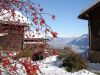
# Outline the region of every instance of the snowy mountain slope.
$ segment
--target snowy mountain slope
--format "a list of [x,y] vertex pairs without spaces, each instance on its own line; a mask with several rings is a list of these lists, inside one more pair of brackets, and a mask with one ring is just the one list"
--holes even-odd
[[72,42],[67,43],[67,45],[71,45],[75,47],[77,47],[81,50],[88,50],[89,44],[88,34],[85,34],[81,36],[71,41]]
[[89,42],[88,38],[88,34],[85,34],[79,37],[59,37],[52,40],[47,43],[53,47],[53,48],[64,49],[64,47],[71,45],[74,49],[78,49],[79,51],[82,50],[88,50],[88,46]]

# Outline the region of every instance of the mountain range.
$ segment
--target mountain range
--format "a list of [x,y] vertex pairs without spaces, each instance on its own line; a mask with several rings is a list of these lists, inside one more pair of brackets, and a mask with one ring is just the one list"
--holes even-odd
[[52,46],[53,48],[62,49],[63,49],[68,46],[71,46],[73,49],[78,51],[81,52],[85,50],[88,50],[89,46],[89,43],[88,34],[85,34],[79,37],[62,37],[56,38],[48,42],[48,44]]
[[83,51],[81,50],[85,51],[83,50],[88,50],[89,46],[89,41],[88,37],[89,39],[88,34],[85,34],[75,39],[68,43],[66,44],[69,45],[70,45],[75,48],[76,46],[77,48],[76,49],[80,51],[80,50]]
[[56,38],[52,39],[54,40],[48,41],[48,44],[54,48],[60,49],[64,49],[64,46],[68,43],[75,39],[75,37],[60,37]]

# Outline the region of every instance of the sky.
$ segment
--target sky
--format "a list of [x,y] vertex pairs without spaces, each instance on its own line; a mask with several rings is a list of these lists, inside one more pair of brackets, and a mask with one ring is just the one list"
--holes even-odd
[[53,14],[56,16],[56,20],[54,21],[52,20],[50,16],[46,15],[46,16],[45,18],[48,25],[52,27],[51,28],[55,31],[58,32],[60,38],[61,37],[76,37],[80,36],[84,34],[88,34],[88,21],[84,20],[82,20],[78,19],[78,16],[83,9],[87,7],[94,2],[96,1],[94,0],[35,0],[33,1],[37,4],[40,4],[41,6],[42,8],[43,6],[44,12],[48,13]]

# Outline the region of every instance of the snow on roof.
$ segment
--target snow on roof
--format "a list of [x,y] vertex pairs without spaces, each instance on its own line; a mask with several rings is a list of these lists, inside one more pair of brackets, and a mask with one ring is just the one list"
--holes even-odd
[[35,32],[37,31],[31,32],[33,31],[28,31],[24,33],[24,38],[45,38],[45,33],[41,32]]
[[22,23],[29,23],[28,19],[21,13],[19,11],[15,10],[15,15],[13,17],[12,14],[11,10],[7,11],[9,10],[1,9],[0,12],[0,21],[10,21]]
[[95,5],[100,2],[100,0],[96,0],[93,4],[90,5],[86,8],[82,10],[80,14],[82,14],[91,8]]

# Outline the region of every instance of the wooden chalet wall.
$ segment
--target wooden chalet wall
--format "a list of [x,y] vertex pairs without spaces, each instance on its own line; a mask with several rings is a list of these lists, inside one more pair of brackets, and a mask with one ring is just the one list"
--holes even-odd
[[89,59],[93,62],[100,62],[100,7],[96,8],[95,10],[89,14],[90,16],[89,22],[89,26],[90,28],[89,27],[90,31],[89,29],[90,37],[90,50]]
[[94,51],[100,51],[100,15],[96,14],[95,13],[95,17],[94,15],[90,21],[90,25],[91,29],[90,27],[91,31],[90,29],[91,37],[90,35],[91,39],[91,49]]
[[83,14],[82,12],[79,16],[80,19],[88,20],[89,34],[89,49],[90,47],[89,51],[90,49],[88,56],[88,57],[90,61],[95,63],[96,61],[96,63],[99,62],[100,64],[100,1],[98,1],[98,2],[94,4],[83,12]]
[[24,27],[19,25],[15,26],[17,25],[10,25],[4,24],[0,24],[0,26],[2,29],[0,33],[5,34],[3,33],[8,33],[6,35],[0,36],[0,46],[2,49],[13,50],[21,50],[23,48],[23,44],[24,32],[22,32],[22,28],[24,31]]

